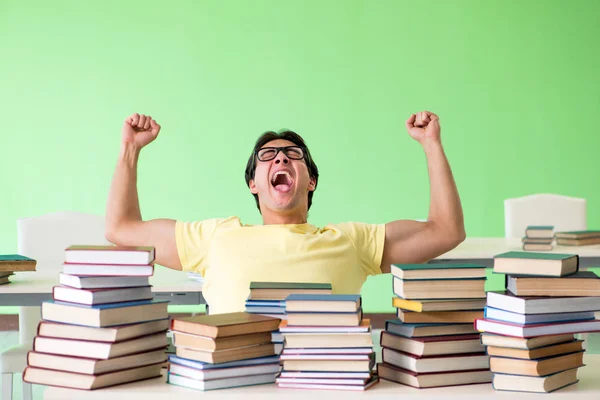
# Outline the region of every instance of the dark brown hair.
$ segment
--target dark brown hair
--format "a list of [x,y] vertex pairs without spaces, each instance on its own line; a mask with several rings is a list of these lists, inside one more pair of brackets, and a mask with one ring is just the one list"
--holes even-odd
[[[248,160],[245,172],[245,180],[248,186],[252,178],[254,180],[257,160],[257,152],[266,144],[271,141],[279,139],[287,140],[302,148],[304,152],[304,160],[307,166],[310,178],[315,179],[315,190],[317,186],[319,173],[317,166],[313,160],[303,138],[295,132],[290,130],[284,130],[279,132],[269,131],[265,132],[257,139],[252,152]],[[314,191],[309,191],[308,196],[308,209],[311,208]],[[253,194],[257,206],[260,212],[260,206],[259,199],[257,194]]]

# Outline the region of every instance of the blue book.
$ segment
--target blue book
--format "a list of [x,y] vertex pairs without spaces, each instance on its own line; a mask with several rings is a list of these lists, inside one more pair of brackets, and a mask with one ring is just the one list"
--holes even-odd
[[397,335],[411,338],[414,337],[428,337],[433,336],[456,335],[470,334],[479,333],[475,329],[473,323],[442,324],[430,323],[403,323],[402,321],[395,319],[397,320],[387,320],[385,324],[385,331]]
[[595,319],[595,311],[573,312],[552,313],[544,314],[521,314],[486,306],[484,309],[484,318],[491,320],[501,321],[519,325],[544,324],[562,322],[575,322]]

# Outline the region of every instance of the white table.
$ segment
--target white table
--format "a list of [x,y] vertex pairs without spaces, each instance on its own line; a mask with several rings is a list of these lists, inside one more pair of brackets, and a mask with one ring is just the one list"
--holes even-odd
[[[491,238],[474,238],[468,238],[454,249],[438,257],[430,262],[435,263],[454,262],[475,263],[485,265],[489,267],[493,267],[493,257],[498,254],[510,251],[522,251],[522,243],[520,239]],[[580,259],[580,267],[600,266],[600,245],[578,246],[565,246],[555,245],[554,249],[547,252],[554,253],[579,254]]]
[[[44,391],[44,400],[64,400],[68,399],[85,400],[123,399],[132,400],[160,400],[173,398],[234,399],[258,400],[267,399],[312,399],[343,400],[356,398],[383,399],[405,398],[424,400],[428,399],[451,400],[505,398],[517,397],[521,399],[542,398],[548,394],[537,394],[495,391],[490,384],[484,384],[426,389],[417,389],[383,380],[365,392],[319,390],[279,389],[273,384],[219,390],[203,392],[167,384],[165,376],[155,379],[91,391],[87,391],[50,387]],[[600,355],[585,355],[584,361],[587,365],[579,370],[578,375],[580,381],[574,385],[552,393],[550,399],[554,400],[563,399],[600,399]]]

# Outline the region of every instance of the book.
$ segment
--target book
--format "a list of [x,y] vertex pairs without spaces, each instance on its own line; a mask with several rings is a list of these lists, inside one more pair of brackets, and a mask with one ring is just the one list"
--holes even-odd
[[345,313],[316,313],[286,312],[288,325],[293,326],[359,326],[362,320],[363,313],[362,312],[362,308],[359,308],[357,312]]
[[527,296],[517,297],[509,291],[489,291],[487,294],[487,306],[521,314],[537,314],[554,313],[573,312],[596,311],[600,310],[600,297],[539,297]]
[[404,280],[393,277],[393,293],[401,298],[413,300],[420,299],[453,299],[466,298],[470,299],[477,298],[486,298],[485,287],[486,279],[482,278],[447,280]]
[[63,273],[70,275],[97,277],[101,276],[106,277],[117,277],[138,276],[147,277],[153,275],[154,269],[154,265],[117,265],[95,264],[85,264],[63,263]]
[[534,349],[555,344],[569,342],[575,340],[574,334],[565,334],[542,336],[527,338],[523,338],[511,337],[488,333],[481,333],[481,341],[484,346],[491,346],[525,350]]
[[254,358],[216,364],[208,363],[186,359],[172,354],[168,356],[169,363],[181,365],[200,370],[218,369],[227,368],[240,368],[252,365],[262,365],[266,364],[279,363],[279,357],[274,355],[270,356]]
[[94,327],[106,327],[137,323],[152,321],[163,319],[168,317],[167,309],[168,301],[162,300],[154,300],[150,301],[144,301],[123,303],[105,304],[90,306],[74,303],[65,303],[53,301],[44,301],[42,304],[42,319],[49,321],[61,323]]
[[346,383],[327,384],[322,381],[318,383],[289,382],[277,380],[277,388],[287,388],[317,390],[335,390],[358,391],[363,391],[367,390],[379,382],[379,378],[377,374],[373,374],[364,384],[354,385]]
[[203,351],[181,347],[176,347],[176,355],[179,357],[202,362],[216,364],[242,360],[252,358],[257,358],[271,356],[276,354],[273,343],[263,343],[263,344],[240,347],[214,351]]
[[351,333],[346,332],[342,333],[289,333],[285,335],[285,346],[291,348],[304,348],[308,349],[317,348],[325,348],[329,349],[340,348],[349,348],[372,347],[373,345],[372,336],[370,332],[364,333]]
[[600,237],[600,230],[579,230],[577,231],[570,231],[556,232],[556,239],[580,239],[595,238]]
[[250,289],[250,299],[255,300],[285,300],[288,295],[295,294],[332,294],[332,287],[330,283],[319,283],[297,282],[251,282],[249,287]]
[[536,277],[516,275],[507,275],[506,282],[506,288],[512,293],[519,296],[523,296],[578,297],[600,297],[600,278],[592,271],[579,271],[573,274],[563,277]]
[[37,261],[28,257],[23,256],[18,254],[11,254],[1,255],[0,253],[0,272],[11,272],[32,271],[36,270]]
[[42,321],[38,324],[37,335],[45,337],[49,337],[100,342],[119,342],[159,332],[166,332],[170,325],[170,320],[167,318],[159,320],[104,328],[99,328],[58,323],[46,321]]
[[276,378],[276,374],[272,373],[258,375],[242,376],[228,378],[209,380],[198,380],[182,376],[169,373],[167,377],[167,383],[192,389],[203,391],[221,389],[238,387],[259,385],[263,384],[274,383]]
[[485,348],[481,345],[479,334],[471,335],[446,336],[417,338],[408,338],[401,336],[394,335],[388,332],[382,331],[380,342],[382,347],[388,348],[417,356],[427,356],[451,354],[480,353],[484,352]]
[[147,265],[153,263],[155,256],[155,251],[154,247],[146,246],[124,246],[102,245],[72,245],[65,249],[65,263],[95,264],[128,265]]
[[578,271],[579,265],[579,256],[575,254],[546,253],[528,252],[511,251],[500,254],[494,256],[494,264],[493,273],[516,274],[522,274],[544,276],[564,276],[572,274]]
[[535,244],[552,244],[554,240],[553,238],[532,238],[525,236],[526,237],[522,237],[522,243]]
[[551,243],[547,244],[535,243],[524,243],[522,247],[523,251],[549,251],[553,249],[553,245]]
[[23,373],[23,381],[28,383],[77,389],[91,390],[128,383],[153,378],[161,376],[162,363],[157,364],[112,372],[98,375],[91,375],[37,368],[38,367],[26,367]]
[[433,264],[392,264],[391,271],[392,275],[400,279],[408,280],[415,279],[455,279],[482,278],[486,278],[486,267],[478,264],[441,264],[435,263]]
[[392,305],[393,307],[415,312],[449,311],[474,310],[482,310],[486,304],[486,299],[458,299],[454,300],[434,299],[433,300],[423,299],[410,300],[397,297],[392,298]]
[[600,244],[600,236],[598,237],[593,237],[581,239],[562,239],[564,238],[557,239],[557,243],[558,245],[569,246],[582,246]]
[[279,327],[279,331],[287,335],[289,333],[346,333],[371,332],[370,319],[363,319],[358,326],[319,326],[315,325],[311,326],[293,326],[286,321],[282,321]]
[[600,331],[600,320],[552,323],[553,324],[541,324],[521,325],[498,321],[483,319],[477,319],[475,322],[475,328],[481,332],[486,332],[515,337],[528,338],[537,336],[576,333],[595,332]]
[[477,332],[471,322],[465,323],[444,324],[436,323],[404,323],[398,320],[387,320],[385,323],[385,330],[396,335],[408,337],[425,337],[432,336],[455,335],[473,334]]
[[61,272],[59,276],[59,283],[64,286],[82,289],[111,288],[120,288],[133,287],[150,286],[149,279],[147,276],[83,276],[69,275]]
[[424,312],[416,313],[418,312],[405,311],[401,309],[397,309],[397,316],[402,322],[409,323],[470,323],[478,318],[483,318],[484,314],[484,310],[451,311],[429,312]]
[[583,351],[580,352],[534,360],[528,360],[508,358],[498,357],[490,357],[490,368],[492,372],[520,375],[533,376],[544,376],[571,369],[583,366]]
[[283,369],[287,371],[300,371],[323,372],[368,372],[372,370],[375,365],[375,352],[368,355],[324,355],[320,356],[302,355],[295,356],[289,355],[279,357],[283,363]]
[[485,369],[489,369],[489,356],[484,353],[478,353],[458,354],[435,356],[417,356],[384,347],[382,350],[382,362],[386,363],[390,365],[418,373],[433,372],[446,372]]
[[167,339],[166,332],[162,332],[128,340],[123,342],[111,343],[65,339],[36,336],[33,341],[33,351],[43,353],[87,358],[94,359],[107,359],[159,349],[166,349],[168,344]]
[[275,374],[279,372],[280,368],[278,361],[273,363],[252,365],[248,366],[208,369],[198,369],[174,363],[170,363],[168,367],[168,373],[186,377],[196,380],[206,381],[218,379],[232,378],[246,376],[268,374]]
[[244,312],[209,315],[202,315],[185,318],[173,318],[171,326],[171,330],[214,338],[236,336],[244,334],[277,331],[282,319],[256,314],[252,314]]
[[55,286],[53,289],[53,296],[54,300],[82,304],[91,305],[128,302],[144,300],[149,300],[153,298],[153,293],[150,286],[140,287],[118,288],[106,288],[84,289],[79,289],[66,286]]
[[525,233],[527,237],[532,238],[552,238],[555,236],[554,231],[554,226],[538,226],[532,225],[527,227]]
[[526,314],[514,313],[509,311],[497,309],[492,307],[486,307],[484,311],[484,318],[492,320],[502,321],[517,324],[529,325],[532,324],[542,324],[560,322],[564,322],[588,320],[592,320],[596,317],[594,311],[558,313],[534,314]]
[[142,353],[138,353],[109,359],[91,359],[78,356],[67,356],[61,355],[40,353],[32,351],[28,352],[27,357],[27,365],[32,367],[91,375],[99,375],[112,372],[165,362],[168,359],[164,349],[160,349]]
[[210,352],[236,348],[267,343],[271,343],[271,332],[263,332],[218,338],[214,339],[209,337],[190,334],[176,331],[172,331],[173,335],[173,345],[177,347],[185,347],[191,349]]
[[352,295],[332,294],[328,295],[302,294],[290,294],[285,301],[285,312],[310,312],[351,313],[356,313],[361,307],[363,298],[359,295]]
[[523,392],[546,393],[550,393],[577,383],[579,381],[577,377],[578,367],[572,369],[563,371],[553,374],[541,377],[527,376],[499,373],[494,373],[493,378],[492,385],[495,390]]
[[405,369],[386,363],[378,363],[377,368],[380,379],[398,383],[417,388],[429,388],[451,386],[455,386],[484,383],[490,383],[492,380],[492,372],[488,369],[484,369],[460,371],[449,371],[426,373],[419,373]]
[[520,359],[526,359],[530,360],[551,357],[564,354],[568,354],[583,351],[582,342],[581,340],[575,340],[570,342],[548,345],[550,346],[541,347],[534,349],[516,349],[500,347],[488,346],[486,349],[487,354],[491,356]]

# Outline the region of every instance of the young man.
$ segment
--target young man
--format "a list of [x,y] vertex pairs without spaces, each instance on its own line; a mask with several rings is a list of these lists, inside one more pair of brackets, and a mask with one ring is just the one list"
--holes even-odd
[[465,239],[462,208],[456,186],[442,146],[438,115],[424,111],[410,116],[406,122],[409,135],[420,143],[426,155],[430,181],[430,208],[427,222],[398,220],[383,224],[349,222],[319,227],[307,223],[307,215],[318,180],[318,170],[302,138],[293,132],[268,133],[259,138],[246,167],[246,181],[263,218],[263,225],[246,226],[235,216],[190,222],[161,219],[144,221],[141,216],[136,186],[138,158],[142,149],[156,138],[161,128],[150,116],[135,114],[126,119],[123,126],[121,150],[108,198],[106,217],[107,239],[118,245],[150,245],[156,248],[156,263],[173,269],[201,272],[205,280],[203,292],[212,314],[243,311],[251,281],[297,282],[327,282],[332,284],[334,293],[359,293],[364,282],[369,275],[388,273],[392,263],[423,263],[454,248]]

